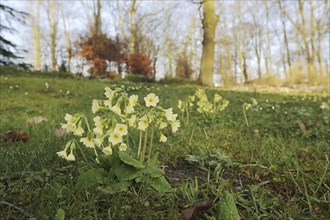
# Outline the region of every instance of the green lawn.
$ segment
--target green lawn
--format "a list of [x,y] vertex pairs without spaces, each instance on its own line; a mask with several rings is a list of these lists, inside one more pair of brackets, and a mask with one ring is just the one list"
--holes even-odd
[[[168,136],[168,141],[164,143],[154,142],[155,148],[159,153],[159,168],[164,169],[166,177],[173,189],[165,193],[158,192],[144,184],[134,184],[125,191],[114,193],[104,193],[96,182],[87,188],[79,185],[79,176],[91,168],[99,169],[99,165],[92,161],[86,148],[87,160],[77,150],[76,161],[70,162],[60,158],[56,155],[73,136],[67,135],[58,138],[54,133],[55,129],[61,127],[66,113],[73,114],[80,112],[92,119],[93,115],[91,109],[93,99],[104,99],[104,87],[122,87],[130,94],[137,94],[141,99],[151,92],[159,96],[159,104],[165,108],[172,107],[174,112],[179,113],[178,100],[194,94],[197,88],[188,85],[182,86],[170,84],[120,82],[77,79],[63,75],[56,75],[15,71],[2,67],[0,81],[0,132],[1,136],[0,151],[0,219],[54,219],[55,214],[60,219],[61,209],[65,214],[65,219],[182,219],[181,210],[209,199],[214,200],[212,208],[198,214],[197,219],[217,219],[224,215],[222,211],[226,193],[232,194],[241,219],[325,219],[329,218],[330,200],[330,173],[329,169],[330,143],[330,103],[328,94],[309,95],[303,94],[289,95],[212,90],[206,91],[210,101],[214,94],[219,94],[229,101],[228,108],[211,117],[207,117],[191,109],[189,122],[179,114],[181,126],[177,132]],[[30,139],[27,143],[19,142],[5,143],[6,131],[26,131]],[[28,124],[27,120],[35,115],[44,117],[48,120],[40,124]],[[258,102],[246,111],[248,126],[244,117],[243,103],[252,103],[252,98]],[[129,141],[133,145],[138,142],[137,137]],[[47,81],[49,89],[44,86]]]

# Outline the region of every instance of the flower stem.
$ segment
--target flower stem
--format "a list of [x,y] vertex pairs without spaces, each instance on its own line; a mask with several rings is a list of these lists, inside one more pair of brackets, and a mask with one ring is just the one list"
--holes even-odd
[[142,144],[142,132],[144,131],[140,130],[139,141],[139,145],[138,149],[137,158],[139,158]]
[[245,120],[245,122],[247,126],[248,128],[249,126],[249,125],[246,113],[244,105],[243,106],[243,112]]
[[192,131],[191,135],[188,142],[188,145],[191,143],[194,133],[196,125],[196,123],[195,123],[193,128]]
[[145,131],[144,142],[142,152],[140,159],[141,162],[144,162],[145,155],[147,146],[147,142],[148,132],[148,127]]
[[74,140],[75,144],[75,146],[78,146],[78,148],[84,159],[86,163],[88,162],[86,157],[80,146],[77,142],[78,141]]
[[88,131],[90,131],[91,130],[86,116],[84,116],[85,122],[87,126]]
[[186,109],[187,121],[187,125],[189,122],[189,110],[187,105]]
[[151,131],[151,133],[149,145],[149,150],[148,159],[150,159],[152,151],[153,144],[154,130],[154,126],[152,126]]

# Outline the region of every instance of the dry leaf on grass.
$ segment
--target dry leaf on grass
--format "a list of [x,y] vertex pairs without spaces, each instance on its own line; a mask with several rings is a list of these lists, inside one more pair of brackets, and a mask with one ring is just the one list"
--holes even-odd
[[4,134],[4,139],[5,143],[11,143],[15,141],[20,141],[25,143],[26,142],[29,140],[29,137],[27,133],[23,131],[9,131]]
[[34,117],[30,117],[32,118],[27,119],[27,123],[30,124],[40,124],[49,120],[41,116],[36,116]]
[[185,209],[181,211],[183,216],[185,220],[190,220],[195,218],[199,213],[207,210],[211,208],[213,203],[214,202],[210,199],[205,201],[204,201],[198,204],[193,207]]
[[60,128],[56,128],[54,131],[54,135],[57,137],[61,137],[65,135],[67,132],[65,128],[64,130],[61,126]]
[[298,123],[299,128],[303,133],[307,131],[307,128],[305,124],[301,122]]

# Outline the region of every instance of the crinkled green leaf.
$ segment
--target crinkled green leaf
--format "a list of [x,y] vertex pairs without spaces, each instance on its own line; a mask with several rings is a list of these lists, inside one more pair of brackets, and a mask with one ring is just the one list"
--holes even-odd
[[164,175],[166,173],[163,170],[155,167],[150,167],[143,169],[142,172],[147,175],[151,177],[160,177]]
[[102,193],[109,194],[113,194],[125,191],[127,191],[127,189],[131,184],[131,182],[129,181],[121,181],[123,182],[118,182],[106,187],[98,187],[98,191],[99,189]]
[[226,191],[225,191],[222,199],[221,200],[219,210],[218,209],[219,213],[218,219],[225,220],[240,220],[240,216],[239,215],[238,210],[235,204],[235,200],[232,194]]
[[87,188],[89,188],[97,184],[102,184],[104,180],[104,175],[105,177],[106,173],[103,168],[97,168],[99,169],[92,168],[81,174],[80,175],[78,178],[78,187]]
[[65,218],[65,213],[63,209],[61,208],[60,207],[57,211],[56,216],[55,214],[54,220],[64,220]]
[[136,170],[136,168],[126,164],[122,164],[119,168],[115,170],[115,174],[119,181],[123,181],[132,180],[140,176],[141,174],[137,168]]
[[158,162],[158,151],[157,153],[153,155],[153,156],[149,161],[148,159],[147,165],[150,167],[156,167]]
[[145,166],[139,161],[133,158],[126,153],[124,152],[118,152],[118,155],[119,157],[123,162],[136,168],[144,168]]
[[162,177],[152,178],[150,182],[150,186],[156,190],[156,191],[164,193],[165,192],[169,192],[172,188],[171,186],[164,176],[160,176]]

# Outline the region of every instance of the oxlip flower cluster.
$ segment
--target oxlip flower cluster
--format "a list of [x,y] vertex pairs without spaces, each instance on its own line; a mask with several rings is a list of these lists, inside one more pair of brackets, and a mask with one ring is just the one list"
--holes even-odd
[[68,114],[66,114],[64,120],[65,118],[66,124],[62,124],[62,127],[64,130],[65,128],[67,132],[72,133],[76,136],[83,136],[81,135],[85,132],[82,125],[83,123],[83,115],[79,114],[72,115]]
[[321,109],[324,110],[330,110],[330,106],[325,102],[322,102],[320,106]]
[[[73,139],[72,141],[70,141],[66,144],[64,149],[61,151],[57,152],[57,155],[60,157],[65,159],[69,161],[75,161],[75,157],[73,153],[73,152],[76,147],[76,143]],[[68,153],[69,151],[69,155]]]
[[213,116],[217,114],[218,112],[222,111],[228,106],[229,102],[228,100],[224,99],[221,95],[217,94],[214,94],[213,101],[214,102],[210,102],[204,89],[198,89],[193,96],[189,96],[184,100],[179,100],[178,103],[178,108],[182,113],[184,117],[185,114],[187,123],[189,122],[189,115],[190,109],[192,109],[195,105],[196,107],[196,111],[207,116],[213,115]]
[[[97,159],[100,153],[107,155],[112,155],[114,150],[121,151],[134,150],[129,145],[129,137],[135,133],[139,133],[139,145],[135,156],[143,162],[146,154],[149,158],[152,152],[153,139],[158,136],[160,142],[166,142],[168,138],[166,135],[170,132],[174,133],[178,131],[180,123],[172,108],[162,108],[159,104],[159,97],[153,93],[149,93],[140,104],[138,95],[128,95],[123,88],[118,88],[112,89],[106,86],[104,95],[107,99],[101,100],[93,99],[91,111],[95,116],[91,127],[89,121],[84,115],[79,113],[74,115],[66,114],[65,119],[66,123],[61,126],[68,132],[79,138],[79,142],[85,147],[93,150]],[[64,150],[57,153],[60,157],[69,160],[73,160],[72,157],[75,149],[79,146],[77,141],[73,140],[66,145]],[[149,146],[149,153],[145,152]],[[66,154],[70,149],[70,155]]]

